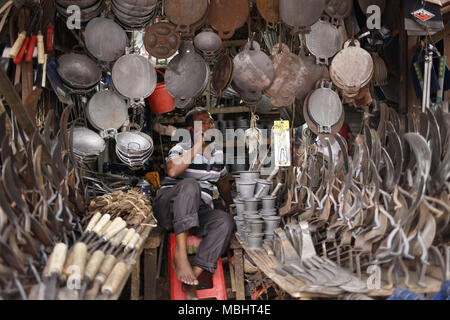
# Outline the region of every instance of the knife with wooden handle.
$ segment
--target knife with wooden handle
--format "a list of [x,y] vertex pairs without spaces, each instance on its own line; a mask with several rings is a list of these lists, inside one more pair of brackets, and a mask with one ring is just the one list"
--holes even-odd
[[67,245],[63,243],[58,243],[54,248],[50,258],[47,263],[49,268],[46,268],[46,273],[44,273],[44,300],[54,300],[56,296],[56,287],[58,278],[62,272],[67,253]]

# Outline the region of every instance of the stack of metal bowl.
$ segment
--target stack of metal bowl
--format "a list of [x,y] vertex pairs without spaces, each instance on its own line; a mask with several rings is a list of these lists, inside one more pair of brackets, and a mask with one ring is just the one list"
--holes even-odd
[[118,22],[123,26],[130,29],[138,29],[146,27],[152,20],[156,12],[156,8],[157,0],[111,0],[111,9]]
[[72,149],[75,159],[80,162],[87,164],[95,162],[100,154],[105,148],[105,141],[95,132],[87,128],[83,127],[75,127],[73,131]]
[[81,13],[80,18],[81,23],[85,23],[96,17],[98,17],[105,8],[105,0],[80,0],[76,1],[72,0],[56,0],[56,9],[63,17],[67,18],[73,15],[73,11],[69,7],[73,5],[77,6],[81,9]]
[[122,132],[116,135],[115,139],[116,141],[116,154],[120,161],[132,168],[138,168],[142,167],[143,163],[148,160],[151,156],[153,152],[154,148],[153,141],[151,137],[144,133],[136,131],[130,131],[128,132]]

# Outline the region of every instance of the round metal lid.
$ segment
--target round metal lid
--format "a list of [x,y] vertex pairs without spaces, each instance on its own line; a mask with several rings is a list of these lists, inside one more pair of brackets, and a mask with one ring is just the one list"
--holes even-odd
[[117,24],[113,20],[104,18],[95,18],[87,24],[85,34],[85,43],[88,50],[93,56],[99,60],[109,62],[114,61],[124,54],[128,41],[125,31]]
[[122,96],[133,99],[137,99],[146,98],[152,94],[156,87],[157,81],[156,72],[154,68],[146,58],[136,54],[128,54],[130,55],[125,55],[118,59],[114,65],[112,71],[112,79],[114,86]]
[[128,118],[128,109],[126,103],[114,91],[99,91],[89,101],[86,112],[90,122],[97,130],[119,129],[125,122]]
[[329,21],[320,20],[311,26],[311,32],[305,35],[307,48],[317,59],[317,63],[328,64],[328,59],[332,57],[337,54],[341,47],[341,39],[339,30],[333,25]]

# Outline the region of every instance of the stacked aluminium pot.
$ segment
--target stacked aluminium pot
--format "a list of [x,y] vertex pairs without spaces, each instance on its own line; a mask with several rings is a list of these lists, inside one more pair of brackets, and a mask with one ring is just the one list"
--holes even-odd
[[273,183],[271,181],[274,175],[272,175],[267,179],[260,179],[260,172],[246,171],[242,171],[236,183],[238,195],[234,200],[237,215],[234,217],[237,227],[236,235],[250,248],[262,248],[263,244],[263,240],[269,242],[273,240],[273,232],[279,225],[281,218],[276,207],[276,194],[281,186],[281,183],[273,190],[272,194],[268,194]]

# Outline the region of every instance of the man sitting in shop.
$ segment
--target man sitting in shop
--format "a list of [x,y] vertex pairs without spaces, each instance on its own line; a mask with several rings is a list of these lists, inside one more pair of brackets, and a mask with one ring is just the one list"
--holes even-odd
[[[175,232],[176,240],[176,247],[174,259],[174,269],[177,277],[183,284],[183,289],[186,294],[186,299],[197,299],[196,290],[199,275],[204,271],[213,274],[217,266],[217,261],[227,248],[231,238],[234,226],[233,219],[229,213],[212,208],[213,192],[215,184],[228,208],[233,202],[230,190],[230,185],[222,151],[216,149],[214,143],[205,141],[205,131],[214,128],[213,120],[207,109],[197,107],[186,114],[186,122],[191,138],[189,143],[183,142],[177,144],[169,152],[167,163],[167,170],[168,176],[164,180],[154,200],[153,210],[160,225],[167,230]],[[191,265],[186,251],[187,239],[189,233],[203,238]]]

